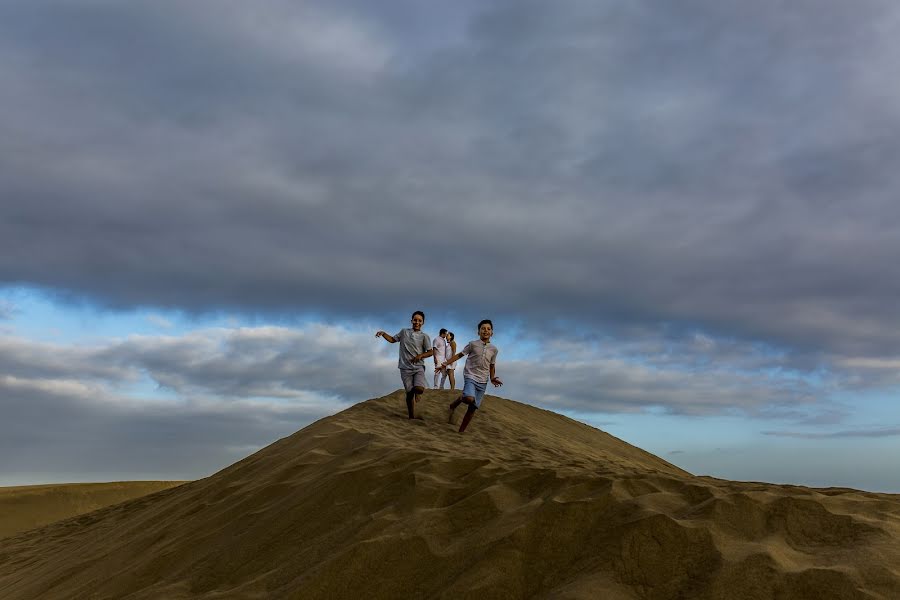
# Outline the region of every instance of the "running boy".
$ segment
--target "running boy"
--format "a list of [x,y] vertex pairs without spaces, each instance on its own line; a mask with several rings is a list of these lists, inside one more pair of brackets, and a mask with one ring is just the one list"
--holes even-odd
[[374,337],[382,337],[390,343],[400,342],[398,366],[406,393],[406,402],[408,410],[409,419],[421,418],[416,416],[416,405],[427,384],[425,378],[425,367],[422,360],[433,355],[433,350],[429,336],[421,330],[426,317],[422,311],[416,311],[412,314],[411,321],[412,327],[403,329],[393,336],[381,330],[377,331]]
[[464,372],[464,386],[462,394],[459,398],[449,405],[448,422],[452,424],[455,410],[462,403],[467,404],[467,411],[464,416],[459,429],[459,433],[463,433],[471,420],[476,410],[480,407],[488,380],[496,387],[501,386],[502,382],[495,374],[496,358],[499,352],[498,348],[489,342],[493,333],[491,320],[485,319],[480,322],[478,326],[479,339],[471,341],[466,345],[462,351],[450,357],[443,365],[444,366],[454,362],[463,356],[467,356]]

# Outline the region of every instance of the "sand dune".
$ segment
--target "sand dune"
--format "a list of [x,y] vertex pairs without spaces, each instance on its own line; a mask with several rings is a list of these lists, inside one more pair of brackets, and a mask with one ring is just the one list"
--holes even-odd
[[401,393],[362,403],[287,437],[213,476],[0,541],[0,598],[448,598],[761,599],[900,599],[900,496],[841,489],[814,489],[758,483],[740,483],[693,476],[612,436],[550,412],[491,396],[465,436],[444,421],[451,392],[429,392],[423,402],[426,422],[408,422]]
[[60,520],[90,512],[105,507],[179,485],[185,482],[167,481],[135,481],[129,482],[33,485],[29,486],[0,487],[0,538],[39,527]]

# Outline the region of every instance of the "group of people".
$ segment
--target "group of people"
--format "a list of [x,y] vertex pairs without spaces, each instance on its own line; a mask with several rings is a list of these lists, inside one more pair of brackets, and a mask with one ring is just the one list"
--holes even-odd
[[464,372],[464,385],[461,395],[448,406],[448,422],[453,423],[455,410],[462,404],[466,404],[466,411],[459,428],[460,434],[465,431],[476,411],[481,405],[488,381],[497,387],[503,383],[496,375],[496,360],[499,350],[491,341],[493,325],[490,319],[484,319],[477,325],[478,339],[471,341],[457,354],[453,333],[442,328],[433,346],[429,336],[422,329],[426,318],[423,311],[415,311],[411,317],[411,326],[393,335],[381,330],[376,332],[375,337],[381,337],[390,343],[400,343],[398,366],[405,391],[409,419],[421,419],[416,410],[416,406],[427,386],[423,359],[433,356],[435,367],[434,381],[437,388],[439,373],[441,377],[440,386],[442,390],[446,378],[450,379],[451,389],[455,389],[454,363],[463,356],[467,357]]
[[442,364],[450,359],[456,352],[457,347],[454,332],[449,332],[446,328],[441,328],[438,335],[434,340],[433,346],[434,372],[434,387],[440,389],[444,389],[445,382],[449,379],[451,391],[455,389],[455,365],[450,364],[443,366]]

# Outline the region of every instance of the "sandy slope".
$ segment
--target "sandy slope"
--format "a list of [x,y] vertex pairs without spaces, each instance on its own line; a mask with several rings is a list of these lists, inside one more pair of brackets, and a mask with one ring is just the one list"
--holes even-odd
[[0,538],[45,525],[63,519],[79,515],[178,485],[184,482],[160,481],[135,481],[129,482],[65,484],[57,484],[5,487],[0,487]]
[[213,476],[0,541],[0,598],[454,598],[759,599],[900,598],[900,496],[839,489],[824,490],[756,483],[737,483],[693,476],[607,434],[546,411],[489,396],[467,434],[460,436],[444,419],[450,392],[430,392],[424,401],[425,422],[407,422],[401,393],[365,402],[312,425]]

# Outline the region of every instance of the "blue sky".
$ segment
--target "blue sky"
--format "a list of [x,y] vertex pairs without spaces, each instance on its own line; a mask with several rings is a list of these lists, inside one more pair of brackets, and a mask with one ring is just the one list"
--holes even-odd
[[11,0],[0,8],[0,484],[204,476],[329,413],[399,388],[393,348],[373,337],[375,329],[399,330],[416,308],[426,310],[428,333],[447,326],[464,342],[482,317],[494,319],[505,395],[581,419],[700,475],[898,492],[900,352],[900,210],[894,197],[900,183],[900,89],[891,82],[900,51],[900,9],[879,1],[719,2],[461,2],[426,11],[419,2],[220,2]]

